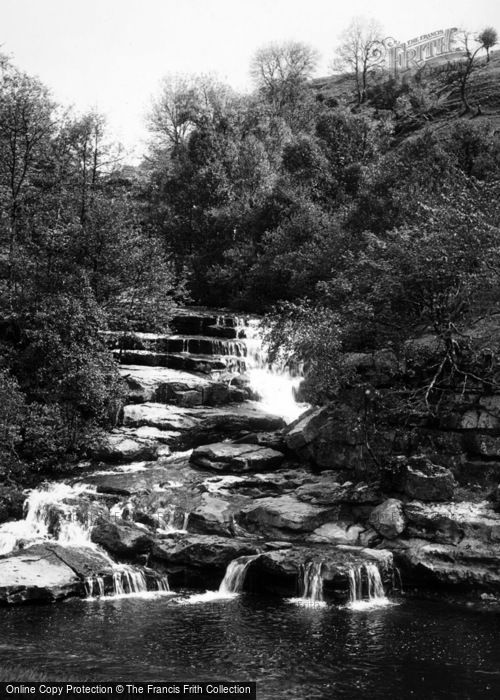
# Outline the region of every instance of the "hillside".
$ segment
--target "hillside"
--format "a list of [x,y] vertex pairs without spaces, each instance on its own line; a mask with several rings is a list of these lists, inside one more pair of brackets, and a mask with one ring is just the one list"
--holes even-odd
[[[454,119],[462,110],[458,87],[448,83],[446,75],[453,63],[445,62],[440,58],[427,63],[423,71],[407,71],[399,76],[402,82],[411,83],[417,77],[435,99],[432,109],[423,116],[426,123],[449,121],[450,117]],[[500,115],[500,51],[491,53],[490,63],[486,63],[486,58],[480,59],[470,78],[468,93],[473,112],[467,118],[477,117],[478,107],[481,116],[487,116],[496,122]],[[311,81],[311,86],[321,101],[336,103],[353,104],[353,79],[351,75],[344,74],[317,78]],[[366,107],[373,107],[373,101],[368,99]],[[382,79],[378,78],[376,83],[383,83]],[[400,115],[396,114],[396,120]],[[390,79],[388,74],[386,80]]]

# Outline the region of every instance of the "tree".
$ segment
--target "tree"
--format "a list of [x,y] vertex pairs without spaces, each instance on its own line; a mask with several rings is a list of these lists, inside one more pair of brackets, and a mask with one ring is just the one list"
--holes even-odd
[[157,142],[156,146],[161,148],[176,149],[185,144],[189,135],[202,118],[212,119],[223,112],[229,102],[235,98],[231,89],[212,75],[195,75],[187,76],[170,74],[164,77],[161,86],[160,94],[153,102],[152,108],[148,118],[148,125],[150,130]]
[[485,27],[478,36],[478,40],[483,46],[487,53],[487,64],[490,60],[490,49],[498,43],[498,35],[496,30],[492,27]]
[[336,57],[333,63],[333,67],[336,72],[349,72],[355,84],[356,97],[358,105],[362,104],[366,99],[368,85],[372,75],[383,67],[384,58],[382,26],[373,19],[355,18],[344,32],[340,36],[340,44],[336,51]]
[[469,101],[468,92],[470,77],[476,66],[476,59],[481,51],[486,50],[487,54],[487,62],[489,59],[489,50],[497,42],[497,32],[490,27],[483,30],[480,34],[475,37],[468,31],[462,31],[459,40],[460,47],[464,53],[464,58],[455,65],[456,77],[460,92],[460,96],[465,113],[469,112],[471,108]]
[[16,258],[20,232],[20,224],[28,194],[34,178],[38,176],[40,167],[46,157],[50,138],[54,131],[53,116],[54,104],[50,101],[48,91],[39,81],[18,70],[5,61],[0,69],[0,190],[2,194],[0,223],[2,230],[2,238],[7,241],[7,288],[11,293],[16,280]]
[[304,110],[305,104],[305,87],[307,82],[311,77],[317,65],[318,55],[314,49],[304,43],[293,41],[280,44],[272,43],[259,49],[255,54],[251,62],[250,73],[259,92],[271,106],[276,113],[293,123],[297,118],[297,109]]

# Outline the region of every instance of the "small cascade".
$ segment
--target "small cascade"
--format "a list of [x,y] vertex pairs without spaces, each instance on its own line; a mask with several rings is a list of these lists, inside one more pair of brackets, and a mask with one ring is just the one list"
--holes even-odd
[[107,593],[105,587],[104,577],[99,575],[87,577],[84,582],[87,600],[94,600],[98,598],[114,599],[125,597],[151,597],[160,594],[171,593],[167,576],[155,579],[156,589],[152,590],[148,589],[148,584],[146,576],[142,570],[128,565],[114,565],[112,575],[112,589]]
[[207,591],[204,593],[191,595],[187,598],[182,598],[175,601],[179,604],[193,604],[211,602],[236,597],[242,590],[248,568],[251,562],[260,555],[256,555],[242,556],[230,562],[226,570],[225,575],[219,587],[218,591]]
[[300,598],[294,598],[290,601],[307,607],[322,607],[326,605],[323,596],[323,581],[322,572],[323,562],[311,561],[301,567],[303,596]]
[[224,577],[219,587],[219,593],[223,595],[228,595],[240,593],[242,589],[249,564],[259,555],[251,555],[249,556],[240,557],[230,562],[228,566]]
[[85,589],[88,599],[92,599],[98,597],[104,597],[105,594],[104,579],[102,576],[95,575],[86,578],[84,582]]
[[309,406],[303,403],[297,403],[296,398],[300,384],[303,379],[303,367],[290,367],[285,363],[271,363],[269,359],[269,352],[262,338],[262,333],[258,321],[249,321],[246,328],[247,342],[247,372],[252,387],[261,398],[260,402],[264,410],[282,417],[287,423],[291,423],[303,413]]
[[74,505],[68,502],[74,501],[83,493],[88,491],[87,487],[80,485],[71,486],[64,483],[54,483],[47,486],[31,491],[24,505],[24,519],[19,521],[3,523],[0,527],[0,554],[6,554],[14,550],[20,540],[27,544],[33,544],[49,540],[55,541],[64,546],[77,546],[94,547],[90,539],[92,520],[90,513],[84,518]]
[[377,565],[373,563],[365,563],[358,567],[349,570],[349,589],[350,601],[348,607],[354,610],[362,610],[374,607],[382,607],[391,604],[385,593],[381,576]]

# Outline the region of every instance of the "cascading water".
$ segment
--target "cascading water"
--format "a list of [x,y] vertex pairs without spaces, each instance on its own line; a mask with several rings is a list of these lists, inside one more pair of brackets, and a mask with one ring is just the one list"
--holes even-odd
[[225,595],[238,594],[242,590],[247,570],[249,565],[258,555],[240,557],[230,562],[228,566],[224,577],[219,587],[219,593]]
[[167,576],[156,579],[156,590],[149,589],[147,579],[143,571],[128,565],[114,565],[114,569],[112,575],[112,588],[107,592],[104,577],[97,575],[86,578],[84,582],[88,600],[94,600],[97,598],[118,598],[134,596],[137,597],[148,597],[160,594],[171,594]]
[[[25,546],[42,542],[55,542],[63,547],[74,547],[91,549],[106,557],[112,579],[112,588],[109,592],[109,596],[144,595],[149,594],[168,593],[169,589],[167,577],[156,579],[156,591],[149,591],[146,576],[141,569],[125,565],[118,565],[97,545],[90,540],[93,521],[90,508],[82,509],[80,497],[86,493],[91,493],[88,487],[83,484],[70,485],[62,482],[56,482],[31,491],[24,505],[25,516],[23,520],[0,524],[0,555],[10,553],[22,542]],[[87,598],[105,597],[105,578],[99,574],[85,578],[84,583]],[[122,504],[121,509],[128,506]]]
[[298,367],[293,370],[284,363],[271,363],[269,357],[269,351],[263,340],[259,321],[252,320],[247,322],[245,329],[247,337],[247,356],[246,360],[247,372],[252,387],[261,398],[259,402],[265,411],[281,416],[287,423],[291,423],[303,413],[309,406],[303,403],[297,403],[296,396],[303,377],[302,367]]
[[242,556],[230,562],[227,567],[224,577],[219,587],[218,591],[207,591],[201,594],[195,594],[183,599],[176,601],[181,604],[192,604],[232,598],[238,595],[242,590],[249,565],[260,555],[256,555]]
[[326,605],[323,596],[323,581],[322,572],[323,562],[311,561],[301,567],[302,581],[302,586],[303,594],[301,598],[292,598],[290,601],[307,607],[321,607]]
[[89,514],[84,520],[81,514],[77,513],[75,507],[65,502],[73,500],[83,493],[88,492],[88,488],[83,485],[71,486],[64,483],[54,483],[45,487],[31,491],[24,505],[25,516],[23,520],[0,524],[0,554],[6,554],[14,550],[20,541],[31,544],[50,540],[55,541],[64,546],[83,546],[92,547],[90,536],[92,521]]
[[356,568],[349,569],[349,590],[350,600],[348,607],[354,610],[361,610],[368,609],[372,607],[381,607],[392,604],[386,596],[380,572],[376,564],[372,563],[366,563]]

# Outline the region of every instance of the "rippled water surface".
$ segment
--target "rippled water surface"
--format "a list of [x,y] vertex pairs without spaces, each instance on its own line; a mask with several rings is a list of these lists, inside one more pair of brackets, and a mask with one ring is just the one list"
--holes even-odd
[[30,606],[0,610],[0,656],[3,663],[45,669],[49,676],[65,679],[136,681],[165,680],[257,680],[258,699],[287,698],[500,698],[500,614],[497,608],[488,610],[439,602],[407,600],[390,607],[356,611],[334,607],[307,608],[276,599],[266,600],[244,596],[179,606],[172,598],[75,601],[49,606]]

